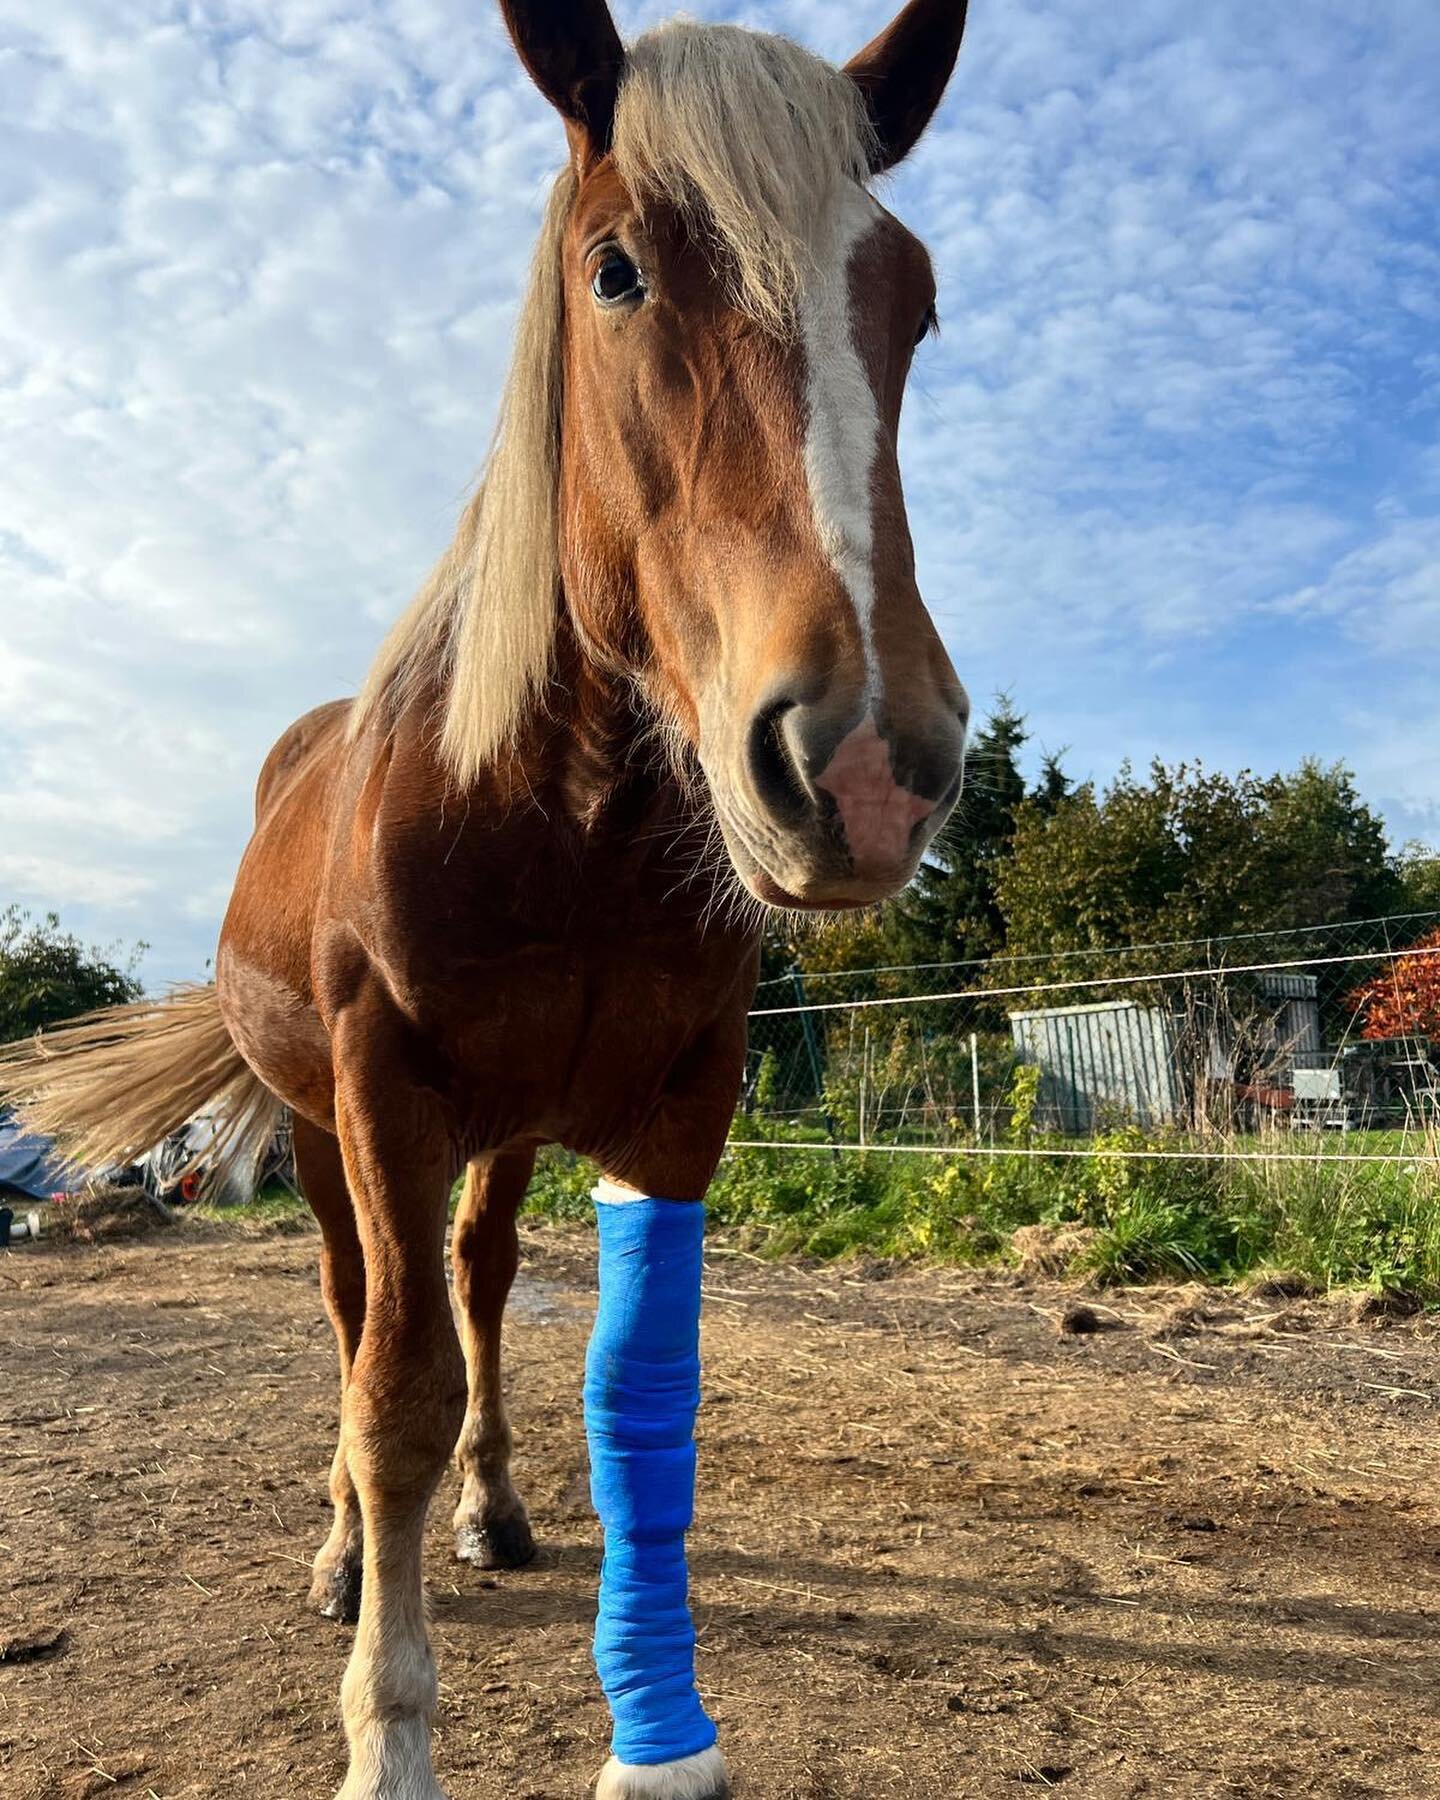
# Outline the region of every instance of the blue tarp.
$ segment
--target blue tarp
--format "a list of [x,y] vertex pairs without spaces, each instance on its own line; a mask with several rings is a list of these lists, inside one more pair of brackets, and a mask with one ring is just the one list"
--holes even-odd
[[79,1183],[77,1172],[59,1161],[50,1142],[43,1138],[23,1133],[12,1118],[0,1114],[0,1189],[15,1189],[34,1198],[45,1199],[56,1193],[73,1190]]

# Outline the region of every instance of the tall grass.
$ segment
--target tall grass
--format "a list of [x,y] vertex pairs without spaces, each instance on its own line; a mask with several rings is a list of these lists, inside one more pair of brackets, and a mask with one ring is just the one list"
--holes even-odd
[[[1278,1161],[1216,1160],[1186,1153],[1194,1144],[1121,1129],[1090,1139],[1082,1156],[1046,1156],[1076,1143],[1036,1134],[1023,1082],[1015,1098],[1009,1147],[1036,1151],[1034,1157],[931,1156],[830,1149],[823,1133],[741,1115],[734,1136],[774,1147],[732,1150],[722,1162],[708,1198],[712,1216],[767,1254],[874,1255],[978,1265],[1006,1261],[1014,1233],[1025,1225],[1076,1226],[1074,1272],[1114,1284],[1171,1279],[1235,1280],[1261,1268],[1283,1266],[1324,1289],[1357,1285],[1403,1289],[1440,1304],[1440,1160],[1433,1153],[1366,1165],[1340,1161],[1334,1141],[1287,1137],[1274,1147]],[[589,1218],[593,1169],[554,1153],[541,1161],[530,1197],[531,1209],[550,1216]],[[1142,1154],[1158,1148],[1172,1153],[1163,1159]]]

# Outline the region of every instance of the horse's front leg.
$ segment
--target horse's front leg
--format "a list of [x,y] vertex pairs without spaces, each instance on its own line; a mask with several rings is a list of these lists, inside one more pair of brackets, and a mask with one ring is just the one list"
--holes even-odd
[[504,1151],[471,1163],[456,1218],[452,1247],[456,1294],[460,1303],[469,1388],[468,1408],[457,1451],[464,1484],[454,1520],[457,1557],[484,1569],[520,1567],[534,1559],[535,1545],[526,1510],[510,1478],[512,1439],[501,1386],[501,1337],[503,1312],[520,1260],[515,1220],[534,1166],[533,1149]]
[[611,1758],[601,1775],[596,1800],[726,1800],[730,1790],[726,1766],[695,1684],[695,1633],[689,1609],[685,1540],[693,1515],[696,1483],[695,1422],[700,1396],[699,1339],[705,1192],[720,1151],[735,1090],[728,1077],[734,1056],[718,1054],[697,1094],[674,1097],[644,1147],[605,1159],[607,1177],[596,1190],[600,1250],[599,1305],[586,1363],[585,1404],[593,1499],[606,1536],[594,1656],[614,1721]]
[[344,1443],[363,1518],[364,1556],[359,1626],[341,1694],[351,1766],[339,1800],[445,1800],[432,1769],[428,1734],[437,1699],[437,1676],[426,1632],[422,1579],[422,1543],[427,1507],[456,1442],[465,1404],[464,1368],[446,1287],[444,1253],[448,1195],[453,1172],[450,1123],[432,1094],[411,1079],[403,1057],[387,1053],[384,1009],[377,1004],[366,1019],[363,1000],[346,1009],[337,1038],[337,1114],[349,1185],[355,1200],[366,1264],[366,1306],[363,1333],[344,1399]]

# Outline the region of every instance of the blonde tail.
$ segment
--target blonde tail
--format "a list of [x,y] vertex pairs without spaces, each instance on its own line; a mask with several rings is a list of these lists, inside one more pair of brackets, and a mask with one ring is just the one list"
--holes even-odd
[[180,987],[164,998],[97,1012],[48,1030],[30,1041],[0,1047],[0,1108],[11,1108],[24,1126],[53,1140],[64,1160],[84,1172],[134,1162],[204,1108],[217,1116],[217,1135],[203,1156],[211,1186],[233,1172],[252,1173],[277,1126],[282,1105],[246,1066],[229,1035],[214,984]]

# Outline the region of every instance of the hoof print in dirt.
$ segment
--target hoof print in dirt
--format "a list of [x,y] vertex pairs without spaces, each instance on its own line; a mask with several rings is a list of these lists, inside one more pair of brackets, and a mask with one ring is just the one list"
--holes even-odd
[[537,1548],[529,1522],[521,1516],[493,1522],[485,1526],[466,1525],[458,1528],[456,1534],[456,1555],[459,1560],[482,1570],[515,1570],[530,1564],[536,1558]]
[[1356,1324],[1372,1324],[1388,1320],[1413,1317],[1422,1310],[1422,1303],[1418,1296],[1404,1289],[1383,1287],[1376,1290],[1355,1295],[1350,1302],[1349,1311],[1352,1322]]
[[330,1573],[323,1584],[317,1583],[312,1593],[312,1599],[321,1615],[338,1623],[354,1625],[359,1619],[362,1589],[362,1571],[360,1566],[342,1566]]
[[1087,1336],[1121,1328],[1121,1321],[1112,1315],[1103,1314],[1090,1305],[1073,1301],[1065,1309],[1059,1321],[1059,1330],[1062,1335]]
[[70,1647],[70,1634],[64,1627],[43,1629],[11,1636],[0,1635],[0,1665],[11,1667],[50,1660],[64,1655]]

